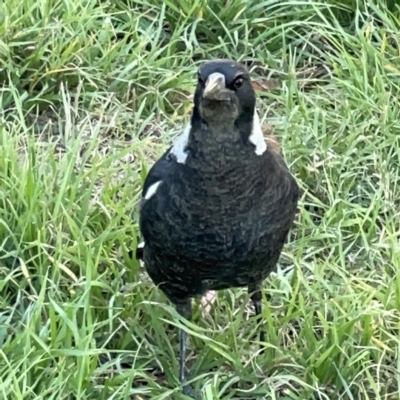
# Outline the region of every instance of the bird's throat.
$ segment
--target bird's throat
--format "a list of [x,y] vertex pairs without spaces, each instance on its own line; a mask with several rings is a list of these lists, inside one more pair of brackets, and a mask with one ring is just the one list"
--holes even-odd
[[243,184],[242,177],[253,173],[253,169],[258,167],[258,159],[255,165],[249,161],[249,154],[251,157],[251,150],[244,146],[242,138],[238,129],[233,125],[227,129],[221,129],[215,130],[208,126],[193,132],[189,141],[191,157],[188,158],[187,165],[190,169],[190,181],[194,180],[194,170],[196,177],[196,185],[209,187],[216,185],[223,186],[231,192],[236,185],[239,187]]

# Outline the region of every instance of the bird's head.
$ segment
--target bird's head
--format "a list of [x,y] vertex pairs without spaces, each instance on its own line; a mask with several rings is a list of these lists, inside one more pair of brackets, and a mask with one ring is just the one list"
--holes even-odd
[[217,123],[222,120],[234,122],[240,118],[243,122],[252,120],[255,108],[256,100],[256,95],[251,83],[249,73],[243,65],[234,61],[228,60],[214,60],[205,63],[201,66],[198,72],[198,81],[194,99],[194,105],[201,118],[210,124]]

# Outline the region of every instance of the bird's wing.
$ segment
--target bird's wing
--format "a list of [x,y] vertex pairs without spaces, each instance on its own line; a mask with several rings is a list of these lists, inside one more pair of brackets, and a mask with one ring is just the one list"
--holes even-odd
[[144,197],[152,185],[156,184],[156,183],[164,180],[170,169],[171,164],[171,160],[167,159],[171,148],[169,148],[162,156],[159,160],[156,161],[150,169],[144,183],[142,191],[142,198]]
[[[142,207],[145,200],[146,193],[147,195],[153,186],[153,189],[158,182],[163,182],[165,179],[170,167],[171,162],[168,158],[168,154],[171,150],[171,146],[163,155],[150,169],[146,177],[142,190],[142,197],[140,203],[140,209],[142,212]],[[138,237],[137,241],[138,245],[136,251],[136,259],[143,259],[143,254],[145,243],[142,239],[142,237]],[[130,256],[133,257],[133,252],[130,252]]]

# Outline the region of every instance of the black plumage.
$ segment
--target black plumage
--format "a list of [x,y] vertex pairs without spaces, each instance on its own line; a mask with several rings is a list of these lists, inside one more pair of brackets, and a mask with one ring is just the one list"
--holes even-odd
[[[257,314],[261,314],[261,284],[276,265],[295,215],[299,193],[298,186],[281,156],[266,146],[255,109],[256,97],[248,72],[243,65],[229,60],[214,60],[206,63],[200,68],[191,119],[183,134],[150,169],[143,188],[140,217],[140,228],[144,241],[144,247],[140,251],[148,273],[154,282],[176,306],[179,313],[187,319],[191,319],[191,299],[210,290],[220,290],[235,287],[248,287]],[[181,332],[181,347],[180,380],[186,381],[184,360],[185,354],[185,333]]]

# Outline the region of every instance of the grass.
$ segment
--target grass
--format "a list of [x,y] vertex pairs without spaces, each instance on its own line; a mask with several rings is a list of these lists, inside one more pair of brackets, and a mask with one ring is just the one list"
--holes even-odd
[[229,56],[247,63],[257,81],[274,88],[259,91],[259,107],[263,120],[271,123],[282,145],[283,153],[302,189],[300,211],[276,272],[265,283],[265,294],[271,297],[264,310],[268,345],[265,354],[258,354],[257,329],[245,290],[221,291],[209,317],[201,318],[201,310],[196,307],[191,332],[189,361],[195,386],[203,390],[204,400],[247,399],[301,399],[392,400],[400,398],[400,317],[400,166],[400,81],[399,36],[400,14],[394,2],[289,0],[209,2],[205,1],[117,0],[110,2],[67,0],[16,0],[0,3],[0,188],[0,398],[9,400],[112,399],[156,400],[181,398],[177,375],[177,327],[181,324],[170,304],[128,252],[136,247],[138,227],[137,206],[144,177],[149,167],[180,131],[190,112],[196,67],[205,59]]

